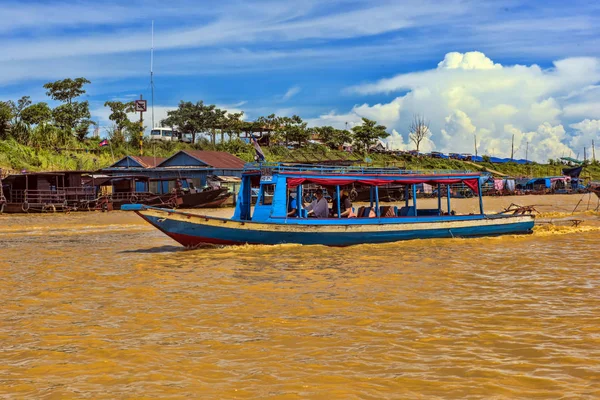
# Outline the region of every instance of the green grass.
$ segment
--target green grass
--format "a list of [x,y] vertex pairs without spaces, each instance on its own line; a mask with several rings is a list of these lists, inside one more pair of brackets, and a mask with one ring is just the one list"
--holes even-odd
[[[536,177],[554,175],[561,175],[562,165],[536,164],[532,165],[478,163],[478,167],[461,161],[431,158],[419,158],[408,155],[369,154],[370,164],[365,163],[365,155],[358,153],[350,153],[329,149],[323,146],[311,145],[299,149],[290,150],[282,146],[262,148],[268,161],[316,162],[328,160],[339,160],[354,161],[360,165],[387,167],[396,167],[412,170],[450,170],[483,171],[492,170],[512,176],[529,176]],[[83,143],[73,141],[64,148],[50,149],[24,146],[12,140],[0,141],[0,168],[16,171],[24,169],[29,171],[86,170],[93,170],[107,167],[127,154],[139,156],[139,149],[125,144],[111,148],[107,146],[100,148],[98,144],[99,140],[91,139]],[[182,149],[195,149],[228,151],[247,161],[254,161],[254,147],[235,140],[214,147],[206,142],[193,145],[173,142],[145,143],[144,155],[167,157]],[[583,174],[594,180],[600,180],[600,163],[597,162],[586,167]]]

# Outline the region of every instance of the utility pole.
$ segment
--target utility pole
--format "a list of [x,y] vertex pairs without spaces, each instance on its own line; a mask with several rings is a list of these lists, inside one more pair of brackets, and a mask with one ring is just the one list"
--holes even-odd
[[514,132],[512,136],[511,153],[511,162],[514,158]]
[[526,155],[525,159],[528,160],[528,148],[529,142],[527,142],[526,145]]
[[595,154],[595,149],[594,140],[592,140],[592,155],[594,163],[596,161]]
[[153,71],[153,61],[154,39],[154,20],[152,20],[151,39],[151,49],[150,70],[150,76],[151,92],[151,96],[152,118],[152,124],[151,129],[155,129],[154,116],[154,92]]
[[[143,126],[143,111],[140,111],[140,123],[139,121],[140,127],[140,151],[140,156],[143,156],[143,135],[144,131]],[[140,100],[143,100],[143,98],[141,94],[140,96]]]
[[585,145],[583,151],[584,160],[585,162],[587,158],[586,157],[586,148]]
[[476,133],[474,136],[475,155],[477,158],[477,142]]

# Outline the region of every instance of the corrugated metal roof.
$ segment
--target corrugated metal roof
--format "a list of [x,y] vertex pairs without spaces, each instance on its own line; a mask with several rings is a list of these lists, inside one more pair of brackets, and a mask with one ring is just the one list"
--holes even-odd
[[[139,165],[144,168],[151,168],[155,167],[166,159],[162,157],[146,156],[133,156],[129,155],[124,157],[111,165],[109,168],[121,168],[125,167],[130,168],[135,168],[137,165],[129,165],[130,161],[125,162],[128,158]],[[126,164],[119,167],[116,167],[120,164]]]
[[131,156],[129,157],[133,159],[146,168],[151,168],[155,167],[164,161],[166,158],[161,157],[145,156]]
[[226,152],[214,151],[190,150],[181,150],[190,156],[195,158],[211,167],[221,169],[244,169],[245,162],[236,156]]

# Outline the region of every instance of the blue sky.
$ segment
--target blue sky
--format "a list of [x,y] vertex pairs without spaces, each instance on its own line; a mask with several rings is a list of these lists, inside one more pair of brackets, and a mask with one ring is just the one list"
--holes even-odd
[[[45,100],[43,82],[82,75],[92,81],[87,96],[95,117],[104,126],[108,124],[104,100],[150,97],[149,75],[152,19],[155,25],[155,46],[154,59],[156,120],[180,100],[203,100],[232,110],[243,109],[248,120],[273,112],[283,115],[299,114],[313,125],[357,123],[362,115],[382,119],[393,133],[390,144],[399,148],[409,148],[407,130],[411,114],[422,113],[432,122],[430,148],[469,151],[473,134],[485,140],[480,151],[505,155],[509,138],[516,133],[520,140],[540,144],[538,157],[559,156],[570,150],[574,152],[598,136],[600,112],[596,110],[600,69],[597,64],[600,50],[600,1],[416,1],[220,1],[25,1],[0,1],[0,37],[4,50],[0,55],[0,100],[29,95],[35,100]],[[530,86],[534,93],[519,93]],[[508,91],[509,82],[520,82]]]

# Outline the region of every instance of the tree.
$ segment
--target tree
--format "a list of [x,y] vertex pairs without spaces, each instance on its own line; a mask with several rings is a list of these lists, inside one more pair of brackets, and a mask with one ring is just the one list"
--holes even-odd
[[382,125],[377,125],[377,121],[366,119],[368,118],[362,118],[362,125],[356,126],[352,128],[354,138],[354,142],[358,148],[364,151],[368,151],[369,147],[375,144],[376,140],[385,138],[390,135],[386,132],[386,127]]
[[196,143],[196,134],[205,131],[207,126],[207,108],[201,100],[196,103],[180,101],[177,109],[167,112],[168,117],[160,122],[164,126],[176,127],[183,134],[192,134],[192,143]]
[[331,149],[336,150],[345,143],[352,141],[352,135],[349,131],[337,129],[331,126],[324,126],[322,127],[318,127],[314,129],[320,140]]
[[75,133],[75,134],[79,140],[83,140],[88,133],[82,129],[90,127],[89,126],[94,123],[90,120],[91,116],[89,109],[89,104],[86,100],[85,102],[76,102],[63,104],[53,109],[52,114],[54,120],[57,126],[69,133]]
[[[103,105],[110,108],[111,112],[108,119],[115,123],[115,128],[114,137],[121,141],[124,137],[123,132],[129,128],[131,124],[136,124],[128,119],[127,114],[135,112],[135,107],[134,102],[130,102],[124,103],[120,101],[108,101]],[[139,124],[138,126],[138,135],[139,133]]]
[[292,117],[280,117],[276,118],[273,124],[275,125],[275,131],[280,135],[282,135],[285,141],[285,145],[288,146],[292,142],[296,142],[300,145],[308,140],[310,134],[307,128],[307,123],[303,122],[302,118],[294,114]]
[[68,78],[63,80],[47,83],[44,86],[47,90],[46,94],[54,100],[65,103],[53,109],[53,117],[57,125],[70,133],[74,133],[79,140],[83,140],[87,134],[87,129],[94,123],[90,120],[91,116],[88,101],[78,102],[72,100],[85,93],[83,86],[92,82],[84,78],[80,78],[72,79]]
[[414,114],[413,119],[409,127],[410,134],[409,135],[410,140],[416,145],[416,151],[419,152],[420,143],[430,134],[429,125],[429,121],[425,121],[424,117],[418,114]]
[[8,139],[10,127],[10,123],[13,118],[13,110],[10,102],[6,101],[0,101],[0,139]]
[[44,102],[40,102],[32,105],[22,110],[21,115],[22,121],[28,126],[44,124],[50,121],[52,117],[52,111],[48,105],[48,104]]
[[85,78],[81,77],[73,80],[69,78],[47,83],[42,86],[47,89],[46,94],[54,100],[66,103],[71,104],[74,99],[85,93],[83,86],[86,84],[90,84],[91,82]]
[[12,108],[13,120],[13,125],[19,125],[21,122],[21,116],[23,111],[32,104],[31,99],[30,101],[30,96],[24,96],[15,103],[11,101],[8,101]]
[[242,111],[238,113],[228,113],[226,117],[226,127],[229,138],[229,141],[231,141],[234,134],[239,138],[241,133],[244,128],[244,122],[242,119],[244,112]]

